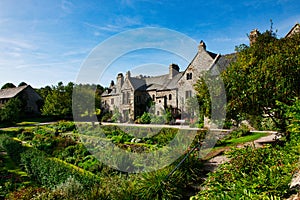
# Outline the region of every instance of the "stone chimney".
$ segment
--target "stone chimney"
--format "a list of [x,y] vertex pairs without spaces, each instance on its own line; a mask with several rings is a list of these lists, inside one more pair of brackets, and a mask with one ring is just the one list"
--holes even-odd
[[254,43],[255,43],[257,38],[260,34],[261,33],[257,30],[259,29],[255,29],[251,31],[249,37],[250,42],[250,46]]
[[205,50],[206,52],[206,45],[202,39],[199,44],[198,49],[200,51]]
[[111,80],[110,87],[111,88],[115,85],[113,80]]
[[169,67],[169,79],[171,79],[179,73],[179,66],[176,64],[170,64]]
[[116,89],[117,91],[115,92],[120,93],[122,87],[124,82],[124,78],[122,73],[119,73],[117,76],[117,80]]
[[127,71],[126,74],[126,78],[130,78],[131,76],[131,75],[130,71]]

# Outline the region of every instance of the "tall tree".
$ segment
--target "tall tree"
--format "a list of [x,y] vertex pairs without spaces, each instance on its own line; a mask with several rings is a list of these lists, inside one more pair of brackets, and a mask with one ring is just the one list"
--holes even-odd
[[10,122],[17,122],[21,114],[22,107],[22,103],[20,99],[16,98],[11,98],[0,110],[0,117],[1,121]]
[[24,82],[20,82],[22,83],[19,83],[18,87],[23,86],[29,85],[28,84]]
[[51,115],[70,116],[72,113],[72,94],[73,86],[74,84],[70,82],[67,86],[64,86],[62,82],[59,82],[57,86],[52,86],[52,87],[51,91],[47,91],[48,93],[44,101],[44,105],[42,109],[42,114],[47,115]]
[[12,83],[8,83],[4,84],[1,88],[2,89],[13,88],[17,87]]
[[278,105],[277,101],[290,105],[294,97],[299,97],[300,93],[300,34],[297,34],[292,37],[279,39],[276,38],[272,31],[266,31],[258,36],[255,42],[250,47],[242,46],[239,50],[237,60],[228,69],[223,72],[222,76],[225,83],[228,101],[228,117],[235,119],[241,116],[243,117],[247,115],[266,117],[270,117],[274,121],[278,128],[284,129],[286,127],[284,114],[284,110]]

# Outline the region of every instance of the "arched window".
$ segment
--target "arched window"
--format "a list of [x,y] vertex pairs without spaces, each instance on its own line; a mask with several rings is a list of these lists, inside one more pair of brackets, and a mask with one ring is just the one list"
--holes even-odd
[[172,94],[169,94],[169,100],[172,100]]

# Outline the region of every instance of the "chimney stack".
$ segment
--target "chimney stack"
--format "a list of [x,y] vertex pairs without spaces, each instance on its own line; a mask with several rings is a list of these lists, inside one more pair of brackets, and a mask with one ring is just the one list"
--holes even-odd
[[257,30],[259,29],[255,29],[251,31],[249,37],[250,42],[250,46],[255,43],[257,38],[260,34],[261,33]]
[[169,67],[169,79],[171,79],[179,73],[179,69],[180,69],[178,65],[176,64],[170,64]]
[[206,51],[206,45],[204,41],[202,40],[201,40],[199,45],[198,48],[199,51],[204,50]]
[[117,92],[118,94],[120,92],[124,82],[124,78],[122,73],[119,73],[117,76],[117,82],[116,86]]

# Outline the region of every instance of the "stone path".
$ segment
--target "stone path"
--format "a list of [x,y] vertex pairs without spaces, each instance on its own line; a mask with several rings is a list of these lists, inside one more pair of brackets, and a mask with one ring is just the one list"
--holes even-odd
[[[231,159],[224,155],[218,155],[205,162],[204,165],[204,171],[210,172],[214,172],[218,167],[218,166],[222,164],[231,161],[229,160]],[[254,145],[255,148],[259,148],[266,144],[275,142],[276,139],[279,138],[276,133],[276,132],[271,133],[273,134],[263,137],[262,137],[252,142],[248,142],[237,146],[237,147],[242,148],[245,146],[251,145],[252,146]],[[220,153],[222,153],[221,151]]]

